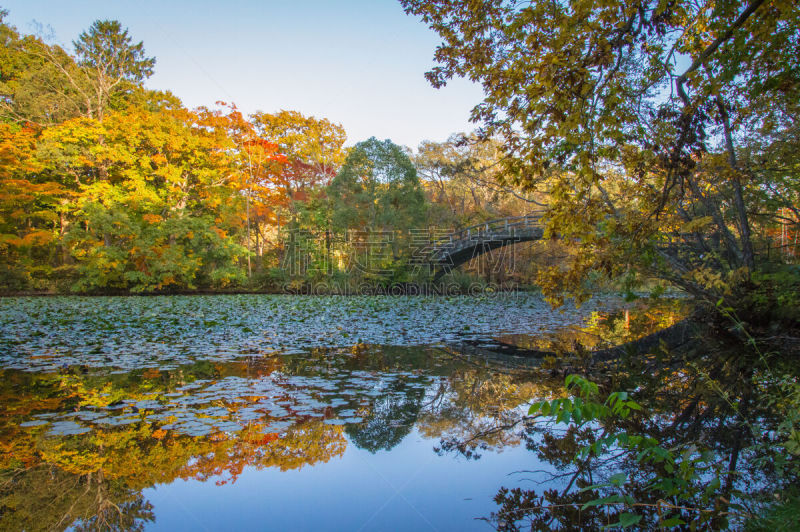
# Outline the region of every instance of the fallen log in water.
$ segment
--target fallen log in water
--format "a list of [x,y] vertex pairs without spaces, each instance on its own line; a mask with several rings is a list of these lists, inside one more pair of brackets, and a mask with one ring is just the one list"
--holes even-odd
[[595,362],[607,362],[632,354],[646,354],[661,346],[668,351],[678,349],[692,340],[698,323],[696,317],[691,316],[671,326],[633,341],[607,348],[589,351],[577,344],[574,352],[560,352],[521,348],[512,344],[498,341],[488,343],[484,340],[471,340],[462,342],[458,347],[451,345],[450,347],[466,354],[490,356],[495,359],[498,355],[517,358],[541,360],[546,357],[568,358],[572,356],[578,356],[589,359]]

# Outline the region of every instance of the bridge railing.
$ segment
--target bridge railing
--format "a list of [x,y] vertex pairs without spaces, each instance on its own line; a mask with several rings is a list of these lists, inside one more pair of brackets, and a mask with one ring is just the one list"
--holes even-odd
[[494,235],[498,234],[511,235],[517,232],[541,226],[540,221],[543,213],[532,213],[524,216],[512,217],[488,221],[457,230],[442,238],[435,240],[432,244],[433,249],[451,246],[459,242],[479,239],[488,235]]

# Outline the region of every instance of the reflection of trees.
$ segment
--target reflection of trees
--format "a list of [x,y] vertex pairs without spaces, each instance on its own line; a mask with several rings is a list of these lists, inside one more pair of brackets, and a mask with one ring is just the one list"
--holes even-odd
[[[507,434],[501,435],[492,429],[518,416],[507,411],[543,393],[542,388],[550,389],[550,385],[535,385],[527,380],[528,372],[504,374],[496,363],[489,367],[482,363],[476,367],[455,354],[438,349],[393,347],[376,348],[360,344],[352,347],[346,357],[337,356],[336,350],[324,349],[313,350],[310,356],[289,361],[287,367],[292,374],[312,374],[327,365],[336,364],[348,370],[358,370],[384,373],[405,370],[410,367],[418,371],[425,369],[424,387],[418,382],[414,386],[408,379],[398,379],[387,382],[379,389],[380,395],[369,400],[369,413],[361,424],[347,426],[346,433],[357,447],[373,452],[393,449],[416,426],[424,436],[431,438],[460,438],[473,437],[493,447],[519,443],[519,438],[512,438]],[[430,377],[439,376],[433,387],[430,386]]]
[[[371,452],[393,449],[416,426],[426,438],[467,439],[473,443],[498,448],[519,443],[519,431],[496,432],[498,426],[519,421],[518,405],[550,394],[550,384],[530,382],[529,374],[499,371],[437,350],[392,348],[381,350],[359,345],[344,353],[322,349],[297,357],[250,360],[223,364],[197,363],[170,370],[147,369],[125,374],[95,375],[72,371],[52,375],[6,371],[0,377],[0,528],[25,529],[103,528],[140,529],[152,516],[151,506],[141,496],[142,489],[180,479],[214,480],[219,483],[234,482],[246,467],[288,470],[325,462],[344,453],[348,440]],[[241,398],[225,395],[203,399],[203,408],[213,406],[224,420],[253,419],[254,407],[260,417],[205,436],[191,436],[168,427],[175,422],[163,400],[168,393],[194,397],[194,391],[182,387],[200,379],[212,389],[225,377],[260,378],[280,369],[270,378],[287,409],[295,409],[290,426],[278,433],[269,428],[278,420],[258,408],[264,396],[250,396],[251,387],[243,386]],[[70,413],[78,409],[136,418],[127,425],[95,424],[90,432],[72,435],[49,434],[47,426],[19,427],[19,423],[41,412]],[[345,426],[324,424],[322,407],[311,415],[296,396],[324,405],[327,396],[317,393],[331,388],[313,388],[321,379],[293,379],[288,377],[316,377],[333,375],[349,382],[347,409],[358,410],[365,421]],[[148,411],[148,406],[132,407],[132,403],[162,404],[166,410]],[[409,366],[425,370],[408,371]],[[325,409],[325,418],[334,410]]]
[[[792,489],[800,471],[797,459],[781,448],[776,436],[785,420],[776,415],[773,403],[755,399],[766,392],[777,398],[777,384],[758,372],[758,361],[746,358],[734,343],[706,343],[683,355],[682,363],[665,353],[617,362],[615,366],[594,369],[605,390],[635,390],[634,399],[644,407],[643,413],[626,419],[612,417],[589,429],[561,428],[527,419],[514,427],[542,463],[549,464],[549,478],[535,489],[500,489],[495,499],[500,506],[491,521],[503,530],[597,529],[619,521],[622,514],[631,511],[642,518],[636,528],[653,529],[670,516],[698,525],[700,529],[720,529],[741,524],[735,520],[754,509],[729,505],[733,502],[767,500],[775,502],[773,494]],[[665,462],[642,461],[638,449],[611,448],[600,454],[579,455],[579,450],[612,432],[654,438],[662,449],[674,449],[685,468],[665,469]],[[583,507],[586,502],[611,495],[629,497],[629,502]],[[467,454],[478,444],[469,433],[449,446]],[[607,483],[618,473],[625,472],[624,483],[617,487]],[[790,370],[790,361],[780,371],[778,358],[772,359],[772,372]],[[736,490],[747,492],[749,499],[740,498]]]
[[497,427],[512,425],[519,419],[519,412],[515,408],[533,399],[548,395],[561,384],[545,381],[531,382],[529,370],[512,370],[494,361],[491,365],[485,360],[476,361],[451,350],[433,349],[382,348],[378,350],[364,346],[353,346],[352,357],[346,364],[378,371],[389,371],[407,368],[428,368],[426,375],[439,377],[431,384],[430,379],[425,379],[425,386],[412,385],[404,379],[393,380],[380,389],[380,396],[370,401],[370,413],[362,424],[348,426],[346,432],[356,446],[373,452],[392,449],[416,426],[423,436],[449,441],[470,440],[484,447],[500,448],[506,445],[517,445],[521,439],[510,431],[498,431]]
[[531,382],[529,373],[500,373],[479,369],[461,369],[452,373],[446,380],[442,381],[427,402],[418,425],[421,433],[427,437],[440,438],[446,448],[459,448],[473,456],[472,450],[477,447],[499,449],[505,446],[519,444],[520,438],[515,428],[522,415],[516,408],[534,399],[552,394],[553,384],[544,379],[537,383]]
[[263,426],[249,427],[237,434],[227,437],[220,434],[205,438],[160,434],[146,423],[123,430],[97,430],[85,435],[34,440],[38,463],[30,467],[3,471],[0,492],[0,524],[6,529],[63,529],[78,522],[78,528],[133,530],[140,528],[143,520],[152,519],[151,506],[140,495],[142,489],[178,479],[196,479],[204,481],[219,476],[218,483],[234,481],[245,467],[276,467],[283,471],[327,461],[343,453],[347,444],[341,427],[326,425],[320,420],[293,426],[283,435],[263,433]]
[[[419,429],[425,436],[441,438],[444,450],[454,449],[474,458],[476,449],[499,449],[507,445],[517,445],[525,438],[521,425],[525,411],[516,408],[534,399],[563,395],[561,378],[553,378],[546,374],[514,369],[497,364],[504,358],[489,351],[494,358],[483,360],[484,364],[475,364],[476,357],[460,356],[455,345],[448,348],[451,356],[461,359],[463,363],[451,371],[425,406],[420,416]],[[581,349],[574,358],[576,345],[592,348],[618,344],[642,337],[675,324],[685,313],[683,301],[675,300],[651,305],[629,305],[628,313],[623,310],[605,313],[595,313],[583,329],[565,329],[555,334],[519,337],[501,337],[501,341],[511,341],[522,350],[554,353],[570,353],[569,364],[590,364],[592,359],[580,356],[587,353]],[[641,374],[645,369],[641,360],[634,360],[633,374]],[[559,360],[547,360],[544,366],[551,367]],[[491,359],[493,366],[487,367]]]
[[[341,426],[326,425],[321,419],[296,423],[281,434],[270,433],[264,423],[247,423],[239,432],[218,432],[207,437],[194,437],[161,428],[168,420],[152,421],[141,411],[139,421],[120,427],[95,427],[90,432],[74,435],[54,435],[39,427],[22,428],[19,423],[38,411],[62,411],[81,404],[102,405],[124,398],[136,400],[151,399],[170,390],[173,384],[194,379],[193,369],[203,376],[259,371],[245,364],[208,368],[201,364],[197,368],[183,368],[173,373],[148,371],[108,378],[34,374],[8,371],[0,375],[0,479],[0,528],[19,530],[87,529],[138,530],[153,518],[152,507],[141,495],[142,489],[177,479],[206,479],[218,477],[222,483],[235,480],[245,467],[291,469],[326,461],[344,452],[347,443]],[[245,403],[225,405],[232,416]]]
[[194,464],[183,467],[179,476],[183,478],[193,478],[205,481],[212,477],[222,477],[218,484],[236,480],[246,466],[260,468],[275,467],[283,471],[302,468],[304,466],[327,462],[333,457],[342,455],[346,448],[347,443],[341,426],[326,425],[321,420],[296,424],[287,430],[285,434],[263,433],[264,427],[259,425],[249,427],[234,437],[223,439],[211,437],[220,440],[205,452],[196,455]]
[[381,390],[381,396],[375,399],[371,406],[370,412],[365,421],[359,424],[349,426],[346,431],[351,440],[358,448],[367,450],[372,453],[382,450],[390,450],[401,442],[411,431],[416,421],[422,405],[422,400],[425,394],[425,389],[421,387],[412,387],[401,381],[396,381]]
[[101,471],[83,475],[77,475],[64,470],[57,466],[43,463],[31,468],[3,473],[0,494],[0,523],[5,530],[62,530],[72,525],[77,530],[141,530],[146,522],[153,520],[152,507],[142,496],[139,490],[127,487],[124,482],[104,478]]
[[643,337],[662,330],[674,325],[686,317],[689,309],[685,301],[680,299],[666,299],[656,302],[639,300],[634,302],[625,304],[624,308],[620,308],[607,312],[593,312],[586,324],[582,329],[584,333],[593,337],[599,346],[611,346],[623,344]]
[[424,370],[427,375],[441,375],[448,374],[456,364],[448,364],[435,355],[436,350],[423,347],[382,346],[378,347],[366,344],[356,344],[346,349],[338,348],[314,348],[302,357],[294,357],[283,360],[284,371],[293,375],[317,375],[324,374],[332,369],[339,371],[348,371],[387,372],[406,371],[411,368],[418,372]]
[[[620,520],[622,514],[641,519],[636,527],[652,530],[670,518],[697,525],[699,529],[718,529],[741,525],[745,515],[757,513],[759,505],[775,503],[774,493],[793,489],[800,474],[799,460],[780,445],[792,420],[784,415],[789,395],[780,387],[797,390],[797,364],[789,357],[773,352],[762,346],[748,346],[733,332],[709,328],[677,352],[668,353],[663,344],[641,355],[625,352],[608,365],[585,361],[584,370],[608,392],[615,390],[635,391],[634,397],[648,414],[624,419],[613,418],[600,423],[592,430],[555,431],[553,425],[526,424],[522,436],[541,462],[549,464],[552,477],[535,489],[501,489],[495,498],[500,506],[493,522],[503,529],[597,529]],[[673,324],[681,315],[681,302],[675,301],[651,310],[633,309],[627,315],[622,310],[591,321],[587,330],[603,343],[620,343]],[[643,459],[643,450],[610,447],[600,454],[577,455],[579,450],[607,434],[652,438],[660,452],[675,452],[679,466]],[[612,496],[619,497],[608,504],[583,508],[586,502]],[[613,479],[625,478],[622,486],[608,484]],[[564,359],[550,361],[557,367]],[[800,393],[794,400],[794,407],[800,402]],[[785,403],[777,407],[778,398]]]
[[615,347],[623,347],[623,351],[630,348],[634,350],[649,349],[648,343],[642,348],[642,342],[646,342],[645,338],[656,333],[664,333],[666,329],[677,324],[686,318],[689,310],[685,301],[680,299],[669,299],[656,302],[639,300],[614,309],[592,312],[584,324],[579,327],[567,327],[546,334],[530,335],[504,334],[495,338],[504,346],[510,346],[521,354],[527,354],[536,358],[573,356],[580,353],[596,352]]

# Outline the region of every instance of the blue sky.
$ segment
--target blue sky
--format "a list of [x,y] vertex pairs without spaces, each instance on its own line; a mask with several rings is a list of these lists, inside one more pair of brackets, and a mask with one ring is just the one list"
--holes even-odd
[[96,19],[118,19],[137,42],[143,40],[148,55],[157,57],[156,72],[147,82],[149,88],[172,90],[188,106],[211,105],[218,100],[235,102],[243,111],[292,109],[341,123],[348,132],[348,145],[369,137],[390,138],[399,144],[416,147],[422,139],[443,140],[452,132],[475,129],[468,120],[470,109],[482,99],[479,86],[458,79],[442,90],[433,89],[422,76],[433,66],[432,55],[440,39],[420,21],[404,14],[397,0],[306,0],[298,2],[265,0],[204,1],[200,0],[71,0],[0,0],[0,5],[10,12],[6,20],[24,33],[35,33],[33,21],[52,28],[57,42],[70,48],[73,40]]

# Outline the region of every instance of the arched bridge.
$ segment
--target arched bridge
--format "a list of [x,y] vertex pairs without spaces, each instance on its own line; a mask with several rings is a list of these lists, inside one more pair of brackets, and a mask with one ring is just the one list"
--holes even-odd
[[452,269],[479,255],[504,246],[521,242],[532,241],[541,239],[543,235],[543,229],[540,222],[541,214],[536,213],[524,216],[499,219],[489,221],[461,229],[434,240],[423,249],[423,255],[426,262],[430,265],[434,281]]

